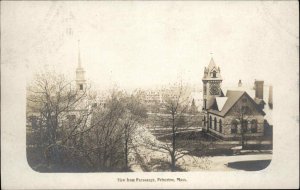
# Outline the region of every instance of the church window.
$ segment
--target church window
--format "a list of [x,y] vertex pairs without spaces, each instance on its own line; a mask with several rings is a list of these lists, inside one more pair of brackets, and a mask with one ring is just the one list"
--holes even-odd
[[232,134],[236,134],[237,132],[237,127],[238,123],[235,119],[233,122],[232,120],[231,128],[231,132]]
[[254,118],[251,122],[251,131],[252,133],[256,133],[257,131],[257,120],[255,119]]
[[212,117],[210,115],[210,117],[209,120],[210,118],[209,123],[209,127],[212,128]]
[[213,76],[211,77],[216,78],[216,71],[213,71]]
[[214,121],[214,130],[216,130],[217,126],[217,120],[215,116]]
[[222,121],[223,120],[219,119],[219,132],[222,133]]
[[206,126],[206,117],[204,116],[203,122],[204,120],[204,126]]

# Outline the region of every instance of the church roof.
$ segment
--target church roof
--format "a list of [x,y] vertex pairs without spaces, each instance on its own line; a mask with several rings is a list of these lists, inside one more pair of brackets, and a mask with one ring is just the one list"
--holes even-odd
[[[203,80],[222,80],[221,74],[220,73],[220,69],[215,63],[213,58],[212,57],[207,68],[206,66],[204,69],[204,73]],[[213,73],[214,71],[216,76],[213,77],[212,75],[212,71]]]
[[[248,92],[242,91],[238,91],[228,90],[226,94],[227,99],[226,100],[223,106],[221,110],[216,109],[212,106],[210,110],[209,108],[209,112],[222,116],[225,116],[230,110],[238,101],[244,94],[255,104],[253,105],[257,105],[253,99],[246,93]],[[217,106],[221,105],[220,106],[223,104],[222,100],[223,101],[226,99],[221,100],[221,101],[216,98],[215,97],[215,102],[217,105]],[[265,114],[262,110],[257,107],[262,114],[265,115]],[[219,103],[217,102],[219,101]]]
[[217,105],[219,111],[221,111],[225,104],[228,98],[229,97],[216,97],[216,101]]
[[[243,84],[242,86],[238,87],[237,86],[233,87],[228,87],[232,90],[241,91],[246,91],[249,96],[259,105],[260,103],[265,104],[263,111],[266,115],[265,114],[265,119],[267,120],[269,124],[273,124],[272,117],[272,109],[268,104],[269,96],[270,90],[269,92],[270,85],[264,85],[263,91],[263,100],[262,100],[255,98],[255,89],[254,89],[252,84]],[[223,90],[226,92],[228,88],[224,87],[223,86]]]
[[226,95],[227,99],[224,105],[220,111],[214,110],[210,110],[212,111],[219,115],[223,116],[227,115],[226,114],[235,104],[242,96],[245,92],[241,91],[227,91]]
[[215,63],[213,58],[212,57],[208,66],[208,70],[212,70],[213,68],[217,68],[216,64]]

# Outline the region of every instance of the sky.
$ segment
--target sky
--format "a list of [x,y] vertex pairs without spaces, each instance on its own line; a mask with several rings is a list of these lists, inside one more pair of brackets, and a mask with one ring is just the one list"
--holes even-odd
[[75,71],[78,61],[78,39],[79,43],[82,64],[86,72],[86,78],[100,88],[108,88],[114,85],[124,88],[144,88],[167,84],[180,79],[188,83],[202,86],[203,68],[208,65],[212,56],[220,68],[223,79],[223,85],[237,85],[239,79],[248,84],[253,84],[255,79],[264,80],[266,84],[279,85],[284,85],[277,77],[283,73],[298,73],[298,64],[299,40],[298,5],[297,1],[270,1],[266,2],[258,1],[218,1],[214,2],[208,1],[176,1],[172,2],[168,1],[92,1],[86,2],[80,1],[68,2],[42,1],[32,2],[16,1],[12,2],[1,2],[1,63],[12,67],[22,65],[26,70],[27,80],[31,80],[34,73],[39,71],[46,66],[53,67],[71,78],[75,78]]

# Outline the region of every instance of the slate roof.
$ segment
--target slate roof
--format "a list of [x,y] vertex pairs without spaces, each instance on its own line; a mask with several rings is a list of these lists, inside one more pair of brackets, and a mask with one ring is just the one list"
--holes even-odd
[[[246,93],[248,92],[242,91],[238,91],[228,90],[226,94],[227,99],[221,111],[218,111],[218,107],[213,105],[217,105],[216,100],[216,98],[215,97],[213,103],[210,103],[214,106],[209,107],[209,112],[212,113],[222,116],[225,116],[229,111],[238,101],[244,94],[251,100],[252,100],[255,106],[257,106],[257,105],[253,99]],[[265,113],[258,107],[257,107],[262,114],[265,115]]]
[[[255,89],[254,89],[252,84],[244,84],[240,87],[230,87],[231,90],[244,91],[246,91],[249,96],[258,104],[262,103],[265,104],[263,111],[266,115],[265,114],[265,118],[268,122],[268,123],[272,125],[273,123],[272,116],[273,118],[272,113],[273,109],[268,105],[269,95],[269,90],[270,86],[268,85],[264,85],[264,87],[263,92],[264,90],[263,97],[263,101],[255,98]],[[229,88],[224,88],[224,86],[222,90],[226,92],[226,90]]]

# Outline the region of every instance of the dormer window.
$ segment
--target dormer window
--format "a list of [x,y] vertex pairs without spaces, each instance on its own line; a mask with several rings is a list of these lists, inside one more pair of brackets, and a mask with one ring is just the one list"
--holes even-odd
[[216,78],[216,73],[218,72],[214,71],[212,73],[212,78]]

